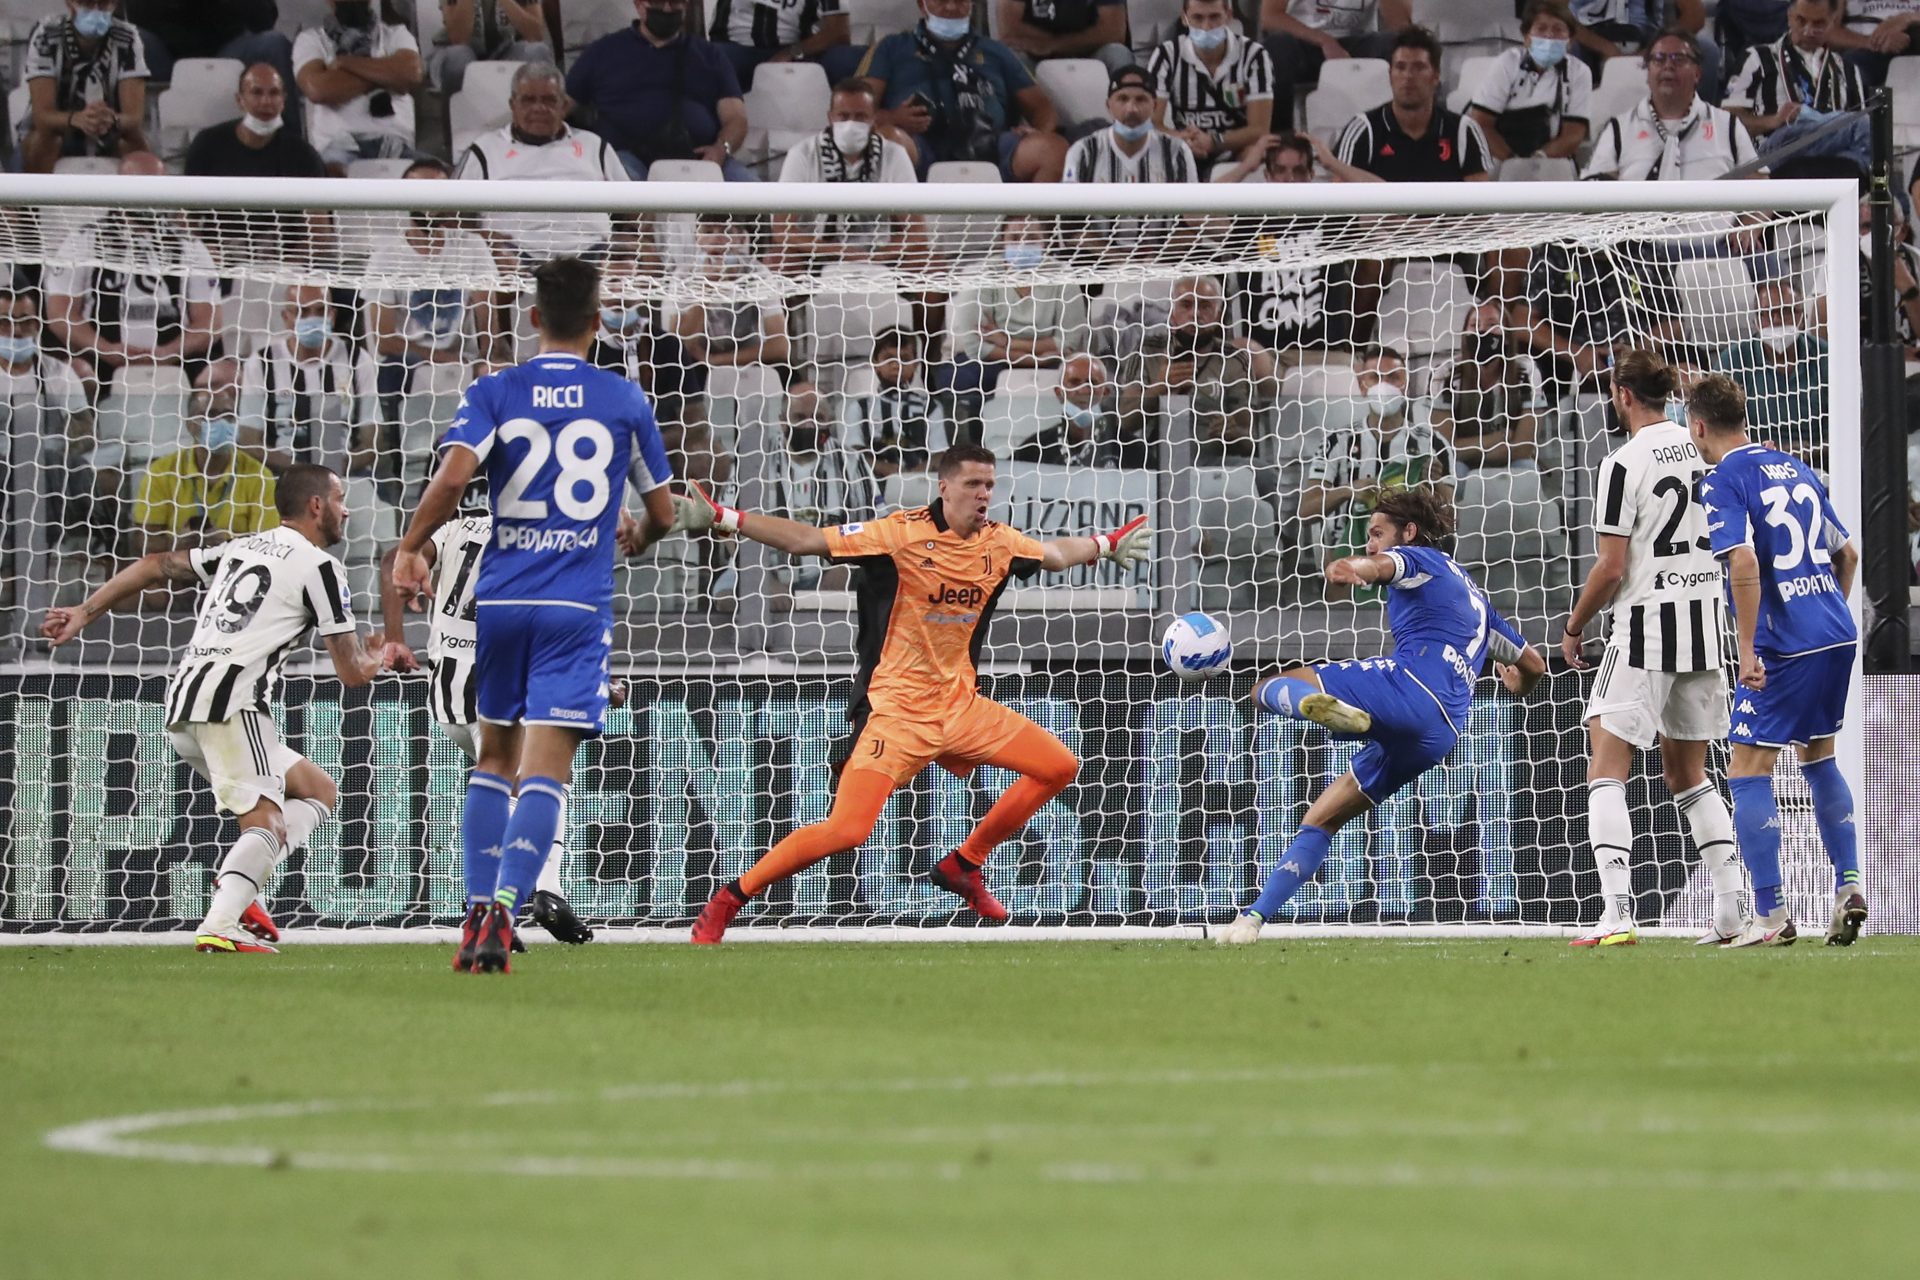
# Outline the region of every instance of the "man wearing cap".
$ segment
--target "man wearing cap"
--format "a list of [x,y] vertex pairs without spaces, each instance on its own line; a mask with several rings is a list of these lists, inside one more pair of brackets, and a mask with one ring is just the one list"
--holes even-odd
[[1186,142],[1154,127],[1155,83],[1151,73],[1138,65],[1129,65],[1111,73],[1107,103],[1111,125],[1075,142],[1068,153],[1063,180],[1067,182],[1097,183],[1198,182],[1197,162]]

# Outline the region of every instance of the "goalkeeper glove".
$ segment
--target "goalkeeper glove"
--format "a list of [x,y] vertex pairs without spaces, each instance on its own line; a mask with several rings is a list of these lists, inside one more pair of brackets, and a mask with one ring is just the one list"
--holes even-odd
[[739,531],[745,513],[737,509],[715,503],[697,483],[688,481],[692,497],[674,496],[675,516],[671,531],[697,532],[716,529],[723,534],[731,534]]
[[1094,540],[1100,558],[1112,559],[1123,571],[1129,569],[1149,555],[1151,533],[1146,526],[1148,517],[1144,513],[1112,533],[1095,536]]

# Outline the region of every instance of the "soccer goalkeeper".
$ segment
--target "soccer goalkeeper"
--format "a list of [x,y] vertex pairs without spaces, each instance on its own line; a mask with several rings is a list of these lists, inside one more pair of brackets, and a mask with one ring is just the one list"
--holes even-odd
[[717,890],[694,924],[692,942],[716,944],[745,903],[773,883],[865,842],[890,795],[933,762],[962,778],[984,763],[1023,775],[995,803],[965,842],[934,866],[931,881],[989,920],[1005,920],[1008,912],[985,886],[981,869],[989,854],[1075,779],[1079,761],[1058,738],[1028,718],[979,695],[974,661],[995,606],[1010,578],[1067,569],[1107,557],[1126,570],[1148,555],[1150,537],[1142,515],[1109,535],[1041,542],[986,517],[996,482],[996,457],[979,446],[961,445],[946,449],[938,468],[938,497],[929,507],[824,529],[716,504],[695,485],[692,496],[676,498],[676,529],[741,535],[795,555],[824,556],[856,567],[859,669],[847,711],[853,730],[851,749],[838,766],[838,788],[827,820],[792,832],[737,880]]

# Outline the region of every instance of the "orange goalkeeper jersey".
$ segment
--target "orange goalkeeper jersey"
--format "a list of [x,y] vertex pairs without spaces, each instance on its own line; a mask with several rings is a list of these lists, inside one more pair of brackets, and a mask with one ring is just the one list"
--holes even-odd
[[859,670],[849,708],[849,718],[857,721],[869,710],[897,716],[938,718],[977,693],[976,663],[990,617],[1010,577],[1028,577],[1040,570],[1043,552],[1039,541],[997,522],[988,521],[969,539],[950,530],[938,499],[929,507],[825,530],[831,559],[856,565]]

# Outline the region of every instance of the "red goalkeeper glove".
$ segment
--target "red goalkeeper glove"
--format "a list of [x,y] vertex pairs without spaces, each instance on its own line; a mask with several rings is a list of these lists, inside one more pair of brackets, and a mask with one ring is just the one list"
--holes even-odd
[[696,482],[688,481],[687,486],[693,496],[674,496],[675,516],[671,531],[685,531],[692,532],[715,530],[721,534],[733,534],[740,530],[745,513],[741,510],[716,503]]
[[1151,534],[1146,526],[1148,518],[1144,513],[1112,533],[1094,536],[1094,541],[1100,558],[1112,559],[1122,570],[1129,569],[1149,554]]

